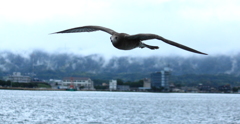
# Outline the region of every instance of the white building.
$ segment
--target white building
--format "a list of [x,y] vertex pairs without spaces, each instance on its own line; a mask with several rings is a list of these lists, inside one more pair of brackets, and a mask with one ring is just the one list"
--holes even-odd
[[68,86],[72,85],[76,88],[79,89],[83,89],[94,90],[94,83],[90,78],[80,77],[65,77],[63,80],[63,81],[62,85],[64,86]]
[[49,83],[53,89],[68,89],[68,86],[64,86],[63,84],[63,80],[55,79],[51,79],[50,78]]
[[52,85],[52,83],[56,85],[63,85],[63,80],[55,79],[50,79],[49,81]]
[[110,80],[109,83],[109,90],[117,90],[117,80]]
[[149,78],[145,78],[144,80],[143,78],[143,87],[146,88],[151,89],[151,82]]
[[151,80],[148,78],[144,78],[143,81],[143,87],[140,87],[137,89],[145,91],[146,90],[150,90],[151,88]]
[[15,82],[22,83],[27,83],[31,82],[31,80],[30,76],[24,76],[20,74],[22,73],[18,72],[13,72],[13,75],[8,76],[4,79],[7,81]]

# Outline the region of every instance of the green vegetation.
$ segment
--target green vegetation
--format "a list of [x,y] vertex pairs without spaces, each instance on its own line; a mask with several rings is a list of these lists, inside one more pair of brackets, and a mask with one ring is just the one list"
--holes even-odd
[[3,86],[11,86],[11,82],[10,81],[6,81],[0,80],[0,85]]
[[131,87],[143,87],[143,80],[141,80],[134,82],[128,81],[122,84],[125,85],[129,85]]
[[198,86],[200,84],[207,86],[217,87],[222,85],[226,85],[228,84],[232,86],[232,87],[239,86],[240,86],[240,77],[238,76],[224,74],[214,75],[206,75],[208,74],[203,75],[189,74],[187,75],[175,76],[171,76],[170,78],[170,82],[175,84],[175,85],[179,87],[184,86]]
[[15,82],[7,81],[0,80],[0,86],[5,87],[18,87],[33,88],[51,88],[51,86],[47,83],[34,83],[36,82],[32,83],[19,83]]
[[237,90],[240,90],[240,86],[238,87],[233,87],[232,90],[234,93],[239,91]]
[[36,88],[37,86],[37,84],[33,83],[17,83],[13,82],[12,85],[12,87],[19,87],[32,88]]
[[108,89],[108,86],[95,86],[93,87],[97,90],[104,90]]
[[124,81],[121,79],[117,79],[117,84],[120,85],[124,85]]
[[94,85],[97,86],[102,85],[104,83],[109,83],[109,80],[95,79],[93,79]]
[[43,83],[39,83],[38,82],[37,87],[42,88],[50,88],[52,87],[48,84]]
[[151,87],[151,91],[156,92],[161,92],[165,89],[162,87],[158,87],[160,88],[156,87]]

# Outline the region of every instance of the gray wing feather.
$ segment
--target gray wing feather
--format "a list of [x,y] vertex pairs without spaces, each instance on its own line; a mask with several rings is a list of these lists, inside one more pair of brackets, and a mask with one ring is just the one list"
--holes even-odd
[[56,32],[53,34],[58,33],[76,33],[83,32],[87,32],[100,31],[98,30],[103,31],[112,35],[115,33],[118,33],[113,30],[108,28],[107,28],[99,26],[81,26],[83,27],[78,27],[65,30],[57,32]]
[[194,49],[191,48],[175,42],[164,38],[158,35],[154,34],[135,34],[137,35],[133,35],[129,36],[129,39],[137,39],[141,41],[144,40],[156,39],[161,40],[166,43],[177,47],[191,52],[202,54],[207,55],[206,53],[203,53]]

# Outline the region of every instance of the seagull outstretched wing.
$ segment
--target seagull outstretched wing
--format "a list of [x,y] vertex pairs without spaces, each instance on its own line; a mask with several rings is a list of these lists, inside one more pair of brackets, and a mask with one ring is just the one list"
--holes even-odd
[[83,27],[78,27],[65,30],[53,33],[53,34],[58,33],[76,33],[83,32],[87,32],[100,31],[98,30],[103,31],[112,35],[116,33],[118,33],[113,30],[108,28],[107,28],[99,26],[81,26]]
[[131,35],[130,34],[129,39],[134,39],[138,40],[136,39],[143,41],[141,40],[145,40],[156,39],[161,40],[166,43],[180,48],[185,50],[201,54],[208,55],[205,53],[203,53],[194,49],[191,48],[175,42],[164,38],[158,35],[154,34],[137,34],[135,35]]

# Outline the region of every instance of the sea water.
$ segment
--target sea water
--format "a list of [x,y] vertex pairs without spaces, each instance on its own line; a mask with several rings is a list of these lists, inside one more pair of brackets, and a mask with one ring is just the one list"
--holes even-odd
[[0,90],[0,123],[3,124],[240,124],[240,94],[202,94],[198,93],[194,94],[190,93],[151,93],[129,92],[110,92],[76,91],[29,91],[7,90]]

